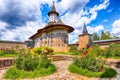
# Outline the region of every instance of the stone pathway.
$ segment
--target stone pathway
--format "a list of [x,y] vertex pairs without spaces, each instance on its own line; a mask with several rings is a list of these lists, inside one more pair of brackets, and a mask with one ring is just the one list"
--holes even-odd
[[5,67],[4,69],[0,69],[0,80],[3,80],[3,75],[6,71],[7,69]]
[[96,80],[94,78],[90,78],[92,79],[85,77],[75,74],[71,73],[67,70],[68,66],[73,62],[71,61],[66,61],[62,60],[64,61],[56,61],[52,63],[57,67],[57,72],[49,76],[40,78],[36,78],[35,80]]
[[[57,68],[57,72],[54,73],[50,75],[45,77],[41,77],[33,79],[23,79],[26,80],[120,80],[120,69],[117,69],[118,75],[114,78],[108,79],[104,78],[106,79],[94,78],[90,78],[83,76],[71,73],[67,70],[67,69],[70,63],[71,65],[72,61],[62,60],[64,61],[54,61],[53,63]],[[0,80],[4,80],[3,79],[2,77],[6,70],[7,69],[2,69],[4,70],[0,70]],[[21,80],[23,80],[22,78]]]

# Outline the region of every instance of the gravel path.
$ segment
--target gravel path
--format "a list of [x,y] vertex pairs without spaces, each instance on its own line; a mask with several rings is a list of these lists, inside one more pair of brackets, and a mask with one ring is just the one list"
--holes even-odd
[[[115,77],[110,79],[106,79],[105,77],[105,79],[95,78],[90,78],[83,76],[71,73],[67,70],[67,69],[70,63],[71,65],[72,61],[68,61],[62,60],[64,61],[54,61],[53,63],[57,68],[57,72],[55,72],[55,73],[45,77],[41,77],[33,79],[23,79],[26,80],[120,80],[120,69],[116,69],[118,73],[119,74]],[[6,70],[7,69],[2,69],[4,70],[0,70],[0,80],[4,80],[3,79],[2,77]],[[23,80],[22,78],[21,80]]]

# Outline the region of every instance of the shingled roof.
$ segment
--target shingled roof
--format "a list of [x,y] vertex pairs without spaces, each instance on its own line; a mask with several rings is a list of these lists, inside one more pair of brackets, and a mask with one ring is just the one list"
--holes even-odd
[[56,10],[54,3],[54,1],[52,7],[52,8],[50,12],[48,12],[48,16],[50,16],[51,12],[52,13],[58,14],[56,15],[59,16],[59,14]]

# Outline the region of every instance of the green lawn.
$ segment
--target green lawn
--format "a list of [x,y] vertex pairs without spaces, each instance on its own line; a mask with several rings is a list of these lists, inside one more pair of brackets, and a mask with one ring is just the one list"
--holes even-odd
[[68,52],[54,52],[54,54],[60,54],[71,55],[76,56],[80,55],[79,51],[78,53]]
[[16,54],[3,54],[5,55],[0,55],[0,58],[12,57],[16,57],[18,55]]

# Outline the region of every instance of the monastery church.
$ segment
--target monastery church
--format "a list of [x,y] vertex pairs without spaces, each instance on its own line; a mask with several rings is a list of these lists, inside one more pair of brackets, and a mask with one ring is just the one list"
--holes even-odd
[[63,23],[61,19],[56,20],[58,19],[56,18],[60,15],[59,14],[56,10],[55,5],[54,7],[54,2],[52,8],[50,12],[48,12],[49,20],[49,21],[45,26],[44,28],[38,30],[36,34],[32,35],[29,39],[32,39],[34,43],[34,47],[46,46],[51,47],[55,50],[53,51],[58,51],[56,52],[62,51],[66,51],[64,52],[68,51],[68,34],[74,31],[74,28],[70,26]]

